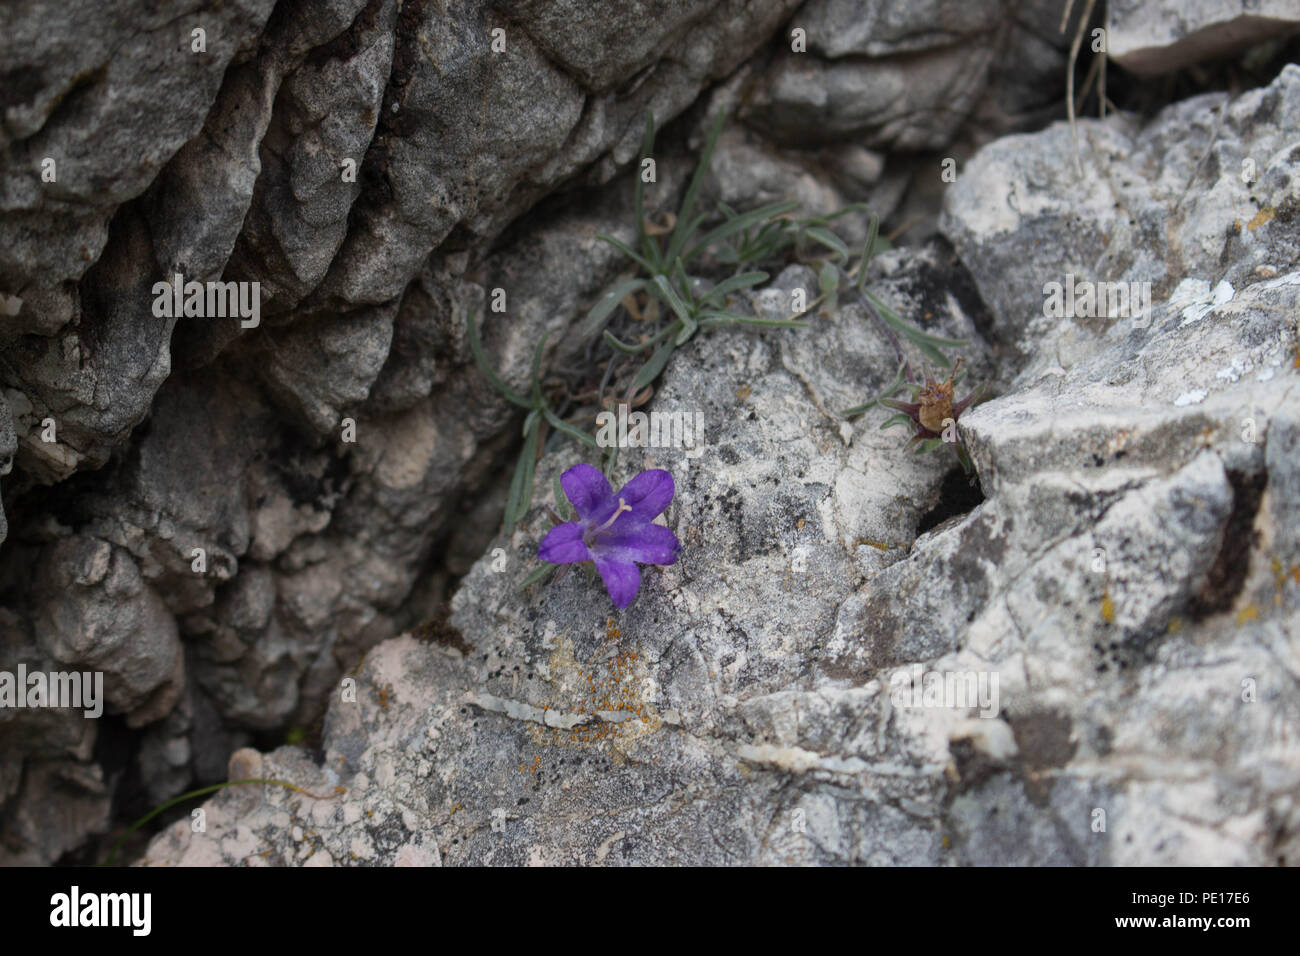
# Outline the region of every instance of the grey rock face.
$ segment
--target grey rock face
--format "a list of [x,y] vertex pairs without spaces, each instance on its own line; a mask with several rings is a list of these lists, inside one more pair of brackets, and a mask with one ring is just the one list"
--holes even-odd
[[49,3],[32,1],[10,8],[0,54],[8,78],[0,147],[4,152],[3,230],[0,234],[0,288],[23,299],[18,328],[48,336],[80,313],[75,284],[106,249],[109,221],[117,205],[142,193],[176,152],[198,132],[220,86],[226,67],[249,51],[273,6],[271,0],[256,0],[163,10],[143,1],[107,6],[96,3]]
[[[241,0],[170,7],[11,3],[0,62],[0,667],[103,671],[108,724],[56,709],[0,709],[0,861],[52,863],[125,814],[120,782],[137,777],[153,802],[230,774],[292,778],[308,791],[234,789],[213,798],[209,835],[169,832],[149,851],[151,861],[335,863],[742,861],[1251,862],[1295,853],[1288,698],[1274,660],[1293,661],[1297,417],[1291,386],[1298,245],[1294,226],[1298,70],[1229,103],[1218,95],[1174,105],[1144,130],[1127,118],[1081,123],[1082,178],[1064,127],[993,144],[945,186],[914,150],[967,151],[1009,130],[1037,129],[1062,109],[1065,53],[1078,21],[1060,27],[1062,3],[676,0],[593,5],[572,0]],[[987,501],[951,472],[951,455],[913,456],[875,411],[849,425],[837,413],[881,388],[897,365],[889,339],[850,294],[806,332],[701,335],[676,357],[649,410],[704,416],[705,449],[628,452],[623,467],[671,467],[680,489],[668,519],[687,545],[679,565],[646,573],[640,602],[620,615],[578,573],[544,591],[518,592],[543,525],[539,508],[510,541],[497,528],[520,420],[473,365],[465,317],[475,312],[490,364],[524,391],[535,344],[546,335],[545,368],[591,367],[594,352],[567,332],[627,262],[596,236],[634,237],[630,179],[647,109],[662,127],[647,209],[657,223],[676,205],[711,115],[734,112],[700,197],[742,209],[793,196],[811,214],[863,199],[900,224],[948,189],[943,240],[879,254],[870,281],[886,299],[939,334],[971,338],[966,370],[1001,397],[961,419]],[[914,665],[1001,675],[998,718],[893,704],[890,679]],[[174,277],[260,283],[260,323],[154,314],[154,284]],[[1045,316],[1043,285],[1069,275],[1095,282],[1152,283],[1149,315]],[[1244,18],[1203,6],[1160,26],[1116,2],[1113,30],[1182,59],[1208,24],[1229,34]],[[816,289],[814,270],[792,264],[739,307],[788,317],[794,289]],[[231,752],[282,735],[324,740],[324,768],[297,749]],[[573,456],[562,445],[539,464],[538,503]],[[1119,828],[1136,817],[1160,821],[1130,844]],[[836,221],[852,244],[866,239],[862,217]],[[1096,808],[1111,815],[1110,837],[1092,830]],[[463,574],[450,625],[440,606]]]
[[[1071,134],[1064,122],[1032,136],[1010,136],[984,150],[968,164],[962,175],[988,184],[988,190],[958,189],[950,191],[941,227],[976,276],[983,298],[1008,321],[999,333],[1023,354],[1057,321],[1044,313],[1048,282],[1147,283],[1155,301],[1168,297],[1199,315],[1214,306],[1221,295],[1284,273],[1300,254],[1294,222],[1296,164],[1294,131],[1300,121],[1300,69],[1289,65],[1271,86],[1244,94],[1230,103],[1221,94],[1198,97],[1171,106],[1141,131],[1123,116],[1079,122],[1080,177],[1076,170]],[[1033,257],[1024,255],[1025,241],[1034,249]]]
[[[211,779],[241,735],[313,723],[326,691],[366,648],[410,623],[421,571],[441,558],[437,543],[456,530],[462,571],[493,531],[450,527],[466,493],[491,485],[516,422],[470,363],[464,317],[496,286],[509,290],[509,314],[483,323],[486,348],[506,378],[521,384],[538,334],[560,332],[611,276],[615,256],[594,234],[630,235],[629,183],[612,181],[634,156],[647,108],[665,124],[763,44],[796,2],[617,5],[594,18],[588,5],[295,1],[197,5],[162,16],[151,10],[20,3],[0,47],[6,93],[0,139],[0,295],[0,468],[8,501],[58,503],[58,519],[29,510],[0,571],[24,645],[6,645],[0,668],[54,653],[102,665],[114,687],[111,709],[142,729],[139,764],[157,798],[184,787],[187,772]],[[179,272],[185,279],[260,282],[262,323],[248,329],[233,318],[168,318],[153,315],[153,284]],[[93,813],[68,814],[73,833],[36,844],[30,829],[8,831],[19,858],[50,862],[101,823],[116,781],[97,782]],[[24,782],[23,760],[64,753],[60,729],[46,744],[6,765],[5,811],[28,820],[45,796]],[[111,553],[106,583],[64,586],[84,547]],[[581,198],[502,233],[543,197],[563,186]],[[662,175],[664,191],[679,190],[690,160]],[[42,181],[44,156],[56,160],[50,181]],[[222,749],[215,768],[201,741]]]
[[979,140],[1029,125],[1040,125],[1039,114],[1058,107],[1064,90],[1065,55],[1073,33],[1058,29],[1063,6],[1054,2],[1006,4],[998,0],[856,3],[851,0],[809,0],[788,23],[790,33],[771,64],[748,90],[742,115],[747,122],[779,142],[805,146],[851,140],[874,149],[933,150],[947,147],[969,122]]
[[1300,10],[1292,0],[1166,0],[1162,2],[1141,2],[1137,0],[1113,0],[1106,5],[1107,44],[1110,56],[1126,69],[1143,75],[1167,72],[1238,51],[1250,46],[1300,31]]
[[[706,443],[697,458],[676,447],[627,450],[624,474],[659,466],[674,472],[677,494],[664,519],[684,545],[676,565],[643,569],[639,598],[621,613],[579,572],[547,587],[517,588],[546,525],[538,511],[503,546],[506,564],[486,553],[454,596],[451,627],[381,643],[331,702],[320,770],[289,748],[266,757],[266,767],[342,794],[223,796],[210,804],[224,822],[200,835],[178,826],[150,845],[147,863],[301,859],[308,840],[346,864],[337,822],[398,805],[419,818],[394,829],[386,862],[416,842],[446,863],[707,863],[1262,864],[1295,859],[1300,595],[1296,473],[1300,267],[1283,223],[1259,222],[1249,242],[1191,250],[1173,264],[1145,316],[1025,321],[1043,310],[1042,276],[1087,247],[1141,265],[1143,251],[1093,185],[1065,189],[1049,175],[1007,179],[1003,145],[992,145],[952,187],[946,226],[992,307],[941,291],[966,287],[949,256],[901,251],[883,259],[874,282],[912,316],[930,312],[939,331],[972,335],[975,374],[993,375],[975,325],[1019,346],[1026,358],[1002,395],[961,417],[986,499],[965,513],[934,512],[951,459],[905,453],[876,410],[846,429],[832,410],[862,399],[892,374],[892,357],[879,331],[851,301],[810,330],[702,335],[675,356],[650,409],[704,415]],[[1190,235],[1210,231],[1211,198],[1230,188],[1216,173],[1187,201],[1158,187],[1204,139],[1196,126],[1161,118],[1136,138],[1146,157],[1123,186]],[[1274,102],[1280,141],[1300,130],[1285,106],[1300,72],[1289,68],[1272,86],[1231,103],[1228,117]],[[779,314],[812,273],[793,266],[752,298],[761,314]],[[1059,160],[1059,129],[1011,143],[1022,169]],[[539,462],[538,489],[576,459],[562,449]],[[1037,272],[994,253],[1038,244]],[[1017,219],[1001,211],[1008,180],[1017,188]],[[1270,257],[1276,276],[1258,273],[1258,255]]]

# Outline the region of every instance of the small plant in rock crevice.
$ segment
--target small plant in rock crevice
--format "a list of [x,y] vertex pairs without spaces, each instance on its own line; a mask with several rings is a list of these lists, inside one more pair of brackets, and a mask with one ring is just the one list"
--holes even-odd
[[[939,369],[957,371],[946,351],[964,346],[967,342],[933,335],[907,322],[865,286],[872,256],[889,245],[879,234],[879,217],[872,215],[866,241],[856,255],[831,227],[835,219],[869,208],[855,203],[826,216],[793,218],[797,203],[783,200],[741,213],[720,202],[714,216],[697,211],[699,195],[726,117],[720,114],[714,122],[677,211],[652,222],[645,207],[645,183],[637,170],[634,199],[637,233],[634,247],[604,233],[598,237],[623,253],[633,268],[608,286],[570,333],[594,363],[589,368],[558,370],[543,378],[540,365],[547,341],[544,335],[535,346],[527,395],[504,383],[486,360],[473,313],[467,320],[470,351],[483,374],[506,399],[527,412],[522,428],[523,446],[513,474],[503,520],[506,533],[512,533],[531,506],[536,461],[557,442],[566,438],[592,449],[600,448],[592,433],[598,413],[623,405],[634,408],[646,403],[674,351],[699,333],[724,327],[809,328],[807,318],[822,306],[833,312],[845,298],[861,300],[892,341],[901,362],[896,380],[875,400],[843,414],[855,415],[889,399],[912,378],[898,338],[906,339]],[[768,268],[781,268],[791,263],[805,263],[815,268],[819,293],[798,313],[778,320],[754,315],[734,297],[769,280]],[[640,158],[650,158],[656,137],[653,115],[647,115]],[[612,478],[620,452],[616,446],[604,449],[603,473]],[[534,583],[556,568],[550,563],[529,574],[522,586]],[[557,507],[564,500],[556,488]],[[701,232],[712,218],[717,224]]]

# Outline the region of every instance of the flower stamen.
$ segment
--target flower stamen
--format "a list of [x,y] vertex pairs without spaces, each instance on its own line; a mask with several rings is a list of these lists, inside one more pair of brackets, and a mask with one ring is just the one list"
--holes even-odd
[[599,526],[591,530],[586,537],[588,543],[593,539],[603,533],[607,532],[622,513],[629,512],[633,510],[631,506],[626,504],[624,499],[620,497],[618,501],[618,507],[608,520]]

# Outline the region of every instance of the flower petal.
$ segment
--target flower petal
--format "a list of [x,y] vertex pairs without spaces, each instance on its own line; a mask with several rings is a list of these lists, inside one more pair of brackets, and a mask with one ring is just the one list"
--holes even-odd
[[618,497],[633,509],[628,516],[628,526],[648,523],[664,511],[673,498],[675,487],[671,473],[662,469],[651,469],[642,472],[630,480],[618,493]]
[[538,558],[551,563],[562,564],[591,560],[591,556],[583,540],[583,525],[578,522],[567,522],[555,526],[547,534],[538,547]]
[[589,464],[582,463],[571,467],[562,474],[560,481],[565,494],[573,505],[579,517],[584,520],[603,520],[612,513],[616,505],[609,483],[599,469]]
[[674,564],[681,546],[674,533],[667,527],[656,524],[648,524],[631,531],[603,536],[594,543],[593,551],[600,559],[620,561],[633,561],[643,564],[668,565]]
[[640,586],[640,572],[634,563],[615,560],[596,559],[595,565],[615,606],[621,609],[626,608],[635,598]]

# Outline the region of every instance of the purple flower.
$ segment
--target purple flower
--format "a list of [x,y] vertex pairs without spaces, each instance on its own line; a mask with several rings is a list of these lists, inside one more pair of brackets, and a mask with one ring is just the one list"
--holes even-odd
[[672,565],[681,546],[671,530],[651,522],[667,508],[675,492],[672,474],[662,469],[645,470],[633,478],[615,495],[601,471],[589,464],[579,464],[565,471],[559,481],[580,520],[558,524],[550,530],[539,546],[538,557],[544,561],[557,564],[593,561],[615,606],[621,609],[629,606],[639,590],[640,574],[637,564]]

